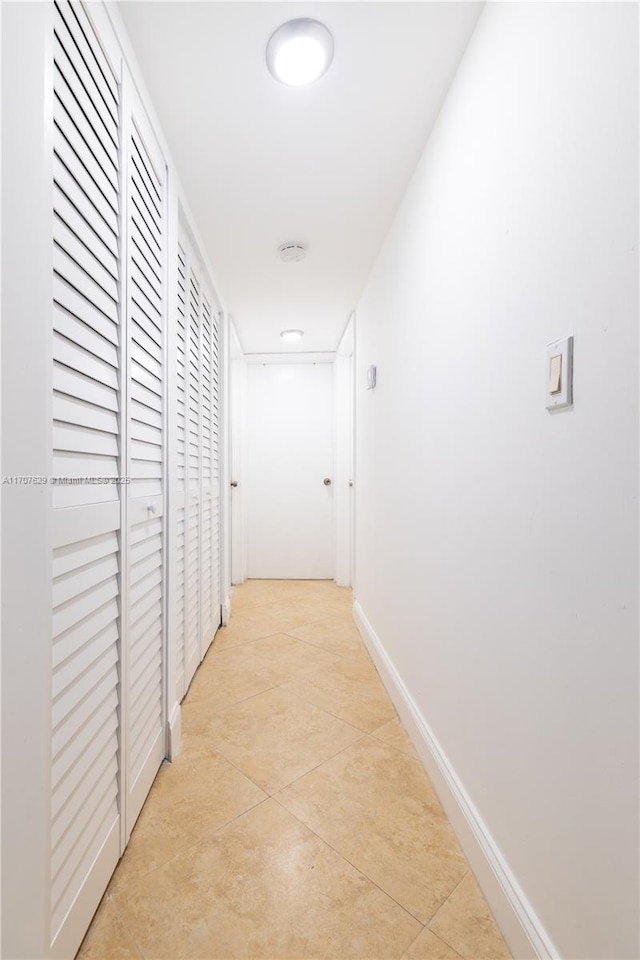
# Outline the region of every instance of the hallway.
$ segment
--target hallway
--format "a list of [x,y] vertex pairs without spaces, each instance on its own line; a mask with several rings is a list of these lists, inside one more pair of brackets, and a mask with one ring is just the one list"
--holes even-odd
[[328,581],[248,581],[234,591],[230,626],[220,630],[183,703],[183,750],[175,762],[162,766],[129,844],[78,955],[78,960],[119,960],[123,958],[217,958],[387,960],[404,957],[414,960],[497,960],[510,956],[432,789],[419,764],[351,619],[351,591]]

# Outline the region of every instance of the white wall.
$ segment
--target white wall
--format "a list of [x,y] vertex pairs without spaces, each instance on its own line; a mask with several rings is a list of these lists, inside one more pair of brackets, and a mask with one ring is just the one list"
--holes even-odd
[[[508,870],[520,885],[551,949],[568,958],[638,957],[638,510],[638,13],[636,4],[499,4],[488,4],[358,307],[357,601]],[[575,407],[552,415],[544,409],[545,344],[569,333],[575,335]],[[367,393],[364,373],[371,362],[378,365],[378,387]]]

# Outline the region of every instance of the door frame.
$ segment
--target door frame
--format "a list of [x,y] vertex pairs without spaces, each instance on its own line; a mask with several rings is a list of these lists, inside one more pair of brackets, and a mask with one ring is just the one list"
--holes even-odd
[[246,423],[245,416],[246,408],[247,368],[245,355],[233,319],[229,317],[228,386],[228,442],[226,462],[228,470],[224,478],[225,499],[228,504],[227,514],[229,519],[229,564],[231,584],[241,584],[246,580],[247,561],[244,504],[244,483],[246,452]]
[[335,541],[336,545],[335,576],[337,585],[352,587],[354,580],[354,513],[355,477],[355,313],[351,313],[336,352],[335,403],[335,482],[336,494],[335,517]]

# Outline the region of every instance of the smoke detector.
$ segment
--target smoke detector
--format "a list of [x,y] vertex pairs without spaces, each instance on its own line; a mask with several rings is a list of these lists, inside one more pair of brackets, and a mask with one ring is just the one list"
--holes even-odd
[[279,248],[279,254],[282,261],[287,262],[298,262],[304,259],[306,255],[306,248],[302,243],[294,242],[288,242],[283,244]]

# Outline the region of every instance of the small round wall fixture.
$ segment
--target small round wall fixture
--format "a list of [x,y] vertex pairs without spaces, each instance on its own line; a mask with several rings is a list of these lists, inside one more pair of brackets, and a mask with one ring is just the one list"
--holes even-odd
[[334,47],[333,38],[329,30],[319,21],[307,18],[302,18],[289,21],[280,26],[272,35],[266,48],[266,60],[270,72],[278,81],[291,86],[302,86],[314,82],[326,73],[332,61]]
[[283,340],[289,341],[293,341],[298,340],[302,338],[304,334],[302,330],[296,329],[283,330],[280,335]]

